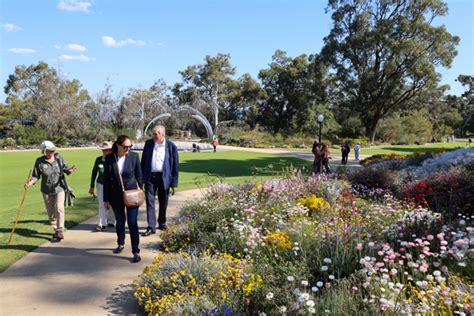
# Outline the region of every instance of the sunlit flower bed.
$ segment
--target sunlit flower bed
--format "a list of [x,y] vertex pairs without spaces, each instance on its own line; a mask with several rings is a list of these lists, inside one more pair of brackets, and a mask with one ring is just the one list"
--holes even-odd
[[349,183],[335,179],[307,178],[296,172],[287,178],[235,186],[220,184],[211,186],[202,200],[189,205],[181,211],[180,217],[163,236],[163,251],[136,281],[136,296],[147,313],[161,315],[233,315],[284,314],[355,315],[394,314],[471,315],[473,302],[474,242],[474,230],[471,216],[446,223],[444,217],[408,200],[401,201],[387,194],[374,199],[363,199],[355,195]]

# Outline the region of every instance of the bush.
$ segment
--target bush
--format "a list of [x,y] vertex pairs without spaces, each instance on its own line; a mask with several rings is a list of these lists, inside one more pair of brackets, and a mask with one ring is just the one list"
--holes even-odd
[[448,218],[453,219],[457,217],[459,213],[467,215],[471,215],[474,208],[474,173],[468,172],[465,168],[459,167],[455,167],[446,172],[438,172],[431,175],[425,180],[427,185],[432,189],[425,197],[430,208],[445,215]]
[[349,175],[349,180],[354,184],[361,185],[368,189],[387,189],[391,190],[395,187],[393,178],[389,172],[384,169],[376,168],[371,168],[365,167],[357,170]]
[[250,270],[250,266],[243,261],[226,255],[196,257],[185,253],[161,254],[156,257],[152,265],[146,267],[143,273],[135,284],[136,289],[135,296],[148,314],[153,315],[197,315],[226,306],[235,312],[246,311],[251,303],[251,295],[263,284],[261,276],[255,274]]
[[17,144],[16,143],[15,139],[14,139],[10,137],[6,137],[8,138],[0,139],[0,147],[4,148],[5,147],[13,147]]
[[29,125],[22,125],[16,124],[11,133],[12,137],[16,140],[17,145],[30,145],[39,144],[44,140],[48,139],[47,131],[41,128],[35,126]]
[[394,144],[423,144],[427,142],[432,134],[432,124],[426,117],[430,117],[427,110],[422,110],[418,111],[414,111],[408,115],[404,116],[397,114],[390,117],[382,121],[378,130],[380,138],[384,141]]

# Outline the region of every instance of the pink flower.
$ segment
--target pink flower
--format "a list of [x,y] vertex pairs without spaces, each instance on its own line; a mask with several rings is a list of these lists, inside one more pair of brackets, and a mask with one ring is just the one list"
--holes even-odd
[[362,251],[362,244],[360,243],[359,242],[356,246],[356,250],[360,251],[361,249]]
[[421,271],[419,272],[426,273],[428,271],[429,265],[425,263],[421,265],[419,269]]

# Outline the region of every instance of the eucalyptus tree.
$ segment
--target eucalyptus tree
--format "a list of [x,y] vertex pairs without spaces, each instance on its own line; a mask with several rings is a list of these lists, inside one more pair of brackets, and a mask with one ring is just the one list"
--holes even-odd
[[14,73],[9,76],[4,90],[7,97],[5,103],[15,109],[17,114],[21,115],[22,122],[30,122],[36,126],[44,129],[48,132],[48,136],[52,138],[60,138],[64,137],[77,138],[77,135],[82,135],[87,127],[87,120],[86,113],[92,102],[87,90],[83,89],[81,83],[77,80],[67,80],[60,78],[55,69],[49,67],[47,63],[43,62],[37,64],[28,66],[21,65],[16,67]]
[[260,121],[266,128],[274,133],[283,132],[286,134],[291,134],[297,132],[314,133],[316,126],[316,117],[323,111],[325,99],[323,77],[324,77],[323,70],[314,56],[310,59],[304,54],[294,58],[289,57],[284,51],[277,50],[273,56],[269,68],[259,71],[259,77],[266,95],[266,100],[259,105]]
[[121,99],[120,104],[122,120],[121,119],[123,125],[134,128],[143,132],[144,129],[147,123],[157,115],[161,113],[169,112],[169,105],[170,101],[167,92],[168,88],[166,84],[163,80],[158,80],[150,88],[130,88],[125,96]]
[[381,119],[401,109],[405,109],[411,105],[410,100],[430,90],[439,88],[440,74],[436,72],[436,67],[449,67],[457,53],[456,48],[459,38],[450,34],[444,25],[436,26],[432,23],[439,17],[448,14],[447,5],[439,0],[328,0],[328,11],[332,11],[333,28],[325,39],[325,45],[322,50],[323,60],[330,66],[342,96],[341,105],[352,109],[358,113],[365,127],[365,135],[373,142],[378,123]]
[[464,93],[460,96],[460,103],[459,101],[460,109],[460,113],[463,119],[462,124],[460,128],[460,134],[464,136],[468,132],[474,132],[474,76],[470,75],[459,75],[457,79],[464,87],[466,89]]
[[[205,58],[205,63],[186,67],[185,71],[179,71],[182,77],[183,83],[179,83],[174,86],[173,91],[174,95],[178,98],[180,103],[185,104],[192,104],[202,112],[212,115],[214,126],[214,133],[216,133],[218,127],[220,116],[220,111],[226,111],[229,107],[229,97],[231,93],[238,85],[236,81],[233,77],[236,71],[230,62],[230,55],[218,53],[215,57],[207,55]],[[223,119],[231,119],[227,114]]]

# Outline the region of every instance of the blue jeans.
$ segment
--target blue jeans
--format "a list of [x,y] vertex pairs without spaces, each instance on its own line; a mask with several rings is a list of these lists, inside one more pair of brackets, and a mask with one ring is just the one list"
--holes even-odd
[[[118,245],[125,245],[125,221],[127,221],[130,234],[132,249],[132,253],[136,254],[140,253],[139,244],[139,230],[137,221],[138,217],[138,207],[126,207],[122,203],[122,205],[114,207],[113,209],[115,216],[116,221],[116,225],[117,241]],[[125,207],[126,209],[126,215],[125,212]]]

